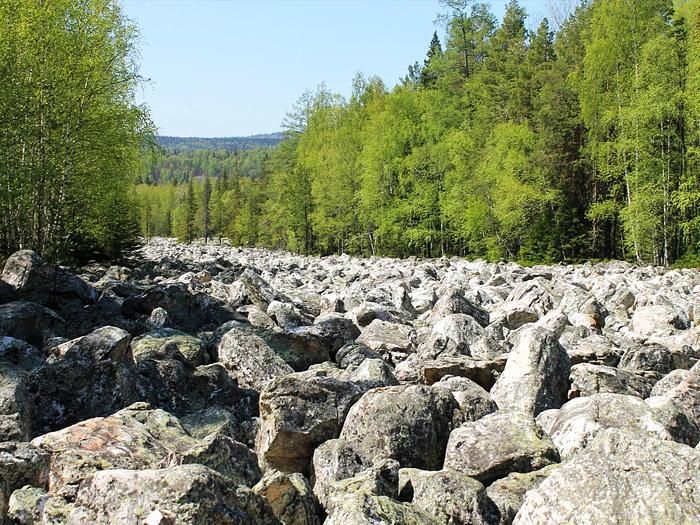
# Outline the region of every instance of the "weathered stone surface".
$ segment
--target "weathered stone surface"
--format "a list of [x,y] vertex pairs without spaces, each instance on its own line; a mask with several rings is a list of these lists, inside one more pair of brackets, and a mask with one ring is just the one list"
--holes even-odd
[[31,433],[33,408],[26,387],[26,378],[32,370],[36,369],[44,363],[43,354],[38,350],[24,341],[10,337],[1,337],[0,342],[0,441],[28,440]]
[[650,396],[660,396],[665,394],[671,390],[679,384],[688,376],[689,370],[679,369],[673,371],[666,375],[657,382],[655,384],[650,392]]
[[433,359],[443,355],[471,355],[470,347],[485,335],[485,329],[472,317],[465,314],[448,314],[433,325],[429,339],[419,347],[418,351],[422,358]]
[[17,338],[36,346],[42,346],[44,342],[52,337],[63,334],[65,329],[65,322],[54,311],[35,303],[24,301],[14,301],[0,305],[0,336],[8,336]]
[[669,304],[653,304],[655,305],[637,306],[632,317],[632,326],[635,332],[641,336],[662,335],[672,335],[677,330],[690,328],[690,321],[685,313]]
[[451,391],[461,410],[465,421],[475,421],[491,413],[495,412],[498,408],[491,398],[488,392],[479,385],[473,381],[464,377],[458,377],[448,376],[441,379],[435,386],[444,387]]
[[284,525],[321,525],[320,510],[317,500],[312,491],[311,484],[299,473],[287,474],[273,470],[266,473],[263,477],[253,488],[253,492],[265,498],[278,520]]
[[273,468],[287,473],[298,472],[308,474],[314,449],[325,441],[337,437],[350,406],[361,396],[362,390],[352,383],[324,376],[306,377],[301,374],[292,374],[275,379],[267,384],[261,393],[260,402],[261,425],[256,448],[261,466],[265,469]]
[[6,515],[8,507],[8,501],[13,491],[27,485],[43,488],[47,486],[49,475],[49,455],[43,451],[27,443],[15,442],[1,442],[0,447],[0,518]]
[[383,354],[407,354],[415,351],[416,337],[415,331],[412,327],[401,324],[383,321],[376,319],[362,330],[361,335],[357,338],[357,342],[365,345],[371,349]]
[[468,378],[487,390],[491,390],[506,365],[506,355],[489,360],[479,359],[466,356],[449,356],[441,357],[435,360],[426,360],[418,363],[417,378],[427,385],[432,385],[447,376],[455,376]]
[[162,328],[155,331],[147,333],[134,339],[131,343],[131,349],[134,360],[139,361],[146,359],[175,359],[184,361],[195,367],[201,365],[210,363],[203,343],[200,339],[170,328]]
[[277,355],[262,338],[251,332],[237,328],[233,328],[224,335],[218,345],[216,353],[222,364],[235,375],[240,384],[249,386],[257,390],[261,389],[266,382],[276,377],[292,373],[294,370],[282,358]]
[[511,473],[507,477],[497,480],[487,488],[487,495],[496,508],[495,513],[499,518],[490,522],[502,525],[510,525],[513,521],[523,502],[527,492],[537,487],[561,465],[558,464],[552,464],[541,469],[527,473]]
[[[42,509],[48,497],[44,489],[27,485],[13,492],[10,497],[6,516],[13,524],[24,525],[42,524]],[[5,514],[0,512],[0,516]]]
[[451,468],[483,482],[487,485],[514,472],[529,472],[559,461],[559,455],[554,444],[531,417],[519,413],[498,412],[486,416],[477,421],[465,423],[450,434],[445,457],[445,468]]
[[396,386],[370,390],[351,408],[339,437],[354,451],[364,465],[371,465],[376,457],[396,459],[402,467],[414,467],[428,470],[441,468],[444,456],[445,446],[455,418],[459,418],[459,406],[450,392],[446,389],[437,387],[415,386]]
[[689,352],[677,352],[659,344],[649,344],[628,349],[622,357],[618,366],[622,369],[631,370],[638,370],[658,372],[660,374],[667,374],[676,369],[689,369],[695,361]]
[[700,455],[688,446],[658,439],[649,435],[615,429],[609,429],[599,434],[585,450],[556,470],[535,489],[527,493],[523,504],[514,521],[515,525],[560,523],[581,524],[596,524],[631,523],[646,525],[662,523],[695,523],[700,513]]
[[32,444],[50,455],[49,493],[73,498],[81,483],[96,471],[111,468],[137,469],[154,468],[182,463],[198,463],[208,465],[241,482],[256,482],[260,475],[253,455],[229,438],[221,439],[216,434],[200,442],[190,436],[175,417],[161,410],[154,410],[144,403],[139,403],[106,418],[96,418],[84,421],[63,430],[43,435],[33,440]]
[[541,328],[536,327],[521,333],[515,346],[509,355],[505,369],[491,390],[491,396],[501,410],[517,410],[534,416],[544,410],[560,407],[566,400],[569,386],[570,363],[569,358],[552,333]]
[[656,381],[654,377],[645,376],[629,371],[607,366],[588,363],[581,363],[571,367],[570,380],[571,384],[568,397],[590,396],[597,393],[617,393],[637,396],[644,399],[649,396]]
[[662,423],[655,416],[654,411],[638,397],[629,395],[606,393],[574,399],[568,402],[560,409],[543,412],[538,416],[537,421],[552,439],[563,459],[569,459],[581,451],[594,439],[597,434],[608,428],[619,428],[648,434],[661,439],[671,439],[671,436]]
[[270,507],[263,498],[253,493],[250,489],[232,484],[230,480],[203,465],[184,465],[161,469],[132,470],[114,469],[96,472],[81,486],[76,498],[76,505],[67,520],[67,525],[75,525],[87,523],[116,525],[148,522],[150,516],[156,512],[179,524],[188,525],[198,525],[204,523],[239,525],[279,524]]
[[399,500],[412,503],[416,507],[431,515],[440,523],[459,525],[494,523],[495,514],[493,506],[486,496],[485,488],[481,483],[466,475],[451,469],[445,469],[438,471],[426,471],[408,468],[399,470]]
[[437,525],[441,522],[411,504],[397,502],[384,496],[377,496],[360,493],[359,494],[347,497],[339,507],[335,508],[326,520],[323,525],[374,525],[378,523],[389,525]]
[[79,277],[61,268],[46,262],[34,252],[29,250],[23,250],[15,253],[6,260],[1,279],[12,287],[17,295],[24,299],[45,304],[56,303],[66,299],[76,299],[86,304],[94,303],[98,297],[95,289]]

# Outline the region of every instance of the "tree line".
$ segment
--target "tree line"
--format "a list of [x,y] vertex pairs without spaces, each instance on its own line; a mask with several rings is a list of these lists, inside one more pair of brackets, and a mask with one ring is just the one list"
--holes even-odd
[[135,103],[134,93],[141,80],[136,62],[138,33],[134,25],[124,16],[118,3],[107,0],[50,0],[0,0],[0,256],[21,249],[33,249],[51,259],[59,259],[75,253],[117,255],[138,237],[138,208],[131,189],[136,176],[143,171],[143,151],[153,145],[154,128],[146,108]]

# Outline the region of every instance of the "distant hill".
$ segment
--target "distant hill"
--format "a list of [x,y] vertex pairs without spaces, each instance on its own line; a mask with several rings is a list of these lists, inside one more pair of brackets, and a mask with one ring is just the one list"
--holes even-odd
[[186,137],[158,136],[157,139],[160,146],[169,150],[185,151],[202,150],[221,150],[234,151],[247,150],[265,147],[274,147],[283,139],[283,135],[280,131],[276,133],[263,134],[241,137],[214,137],[210,138],[194,137]]

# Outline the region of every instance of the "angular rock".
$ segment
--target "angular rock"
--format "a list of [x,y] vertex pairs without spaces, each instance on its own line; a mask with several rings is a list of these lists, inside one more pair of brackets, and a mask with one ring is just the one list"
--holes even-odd
[[195,367],[209,362],[209,357],[205,350],[204,344],[200,339],[170,328],[162,328],[155,331],[147,333],[136,338],[131,343],[131,349],[134,360],[138,362],[144,359],[175,359],[184,361]]
[[490,391],[492,398],[501,410],[517,410],[534,416],[544,410],[560,407],[566,401],[569,388],[570,363],[569,358],[552,333],[541,328],[536,327],[522,332],[515,347],[510,353],[504,370]]
[[352,383],[322,376],[307,378],[300,374],[292,374],[274,379],[267,384],[260,395],[260,407],[261,425],[256,448],[261,466],[266,470],[271,468],[290,473],[297,472],[308,474],[314,449],[327,440],[337,437],[350,406],[361,396],[362,390]]
[[511,473],[507,477],[497,480],[487,488],[487,493],[488,497],[495,505],[497,509],[498,520],[494,520],[490,523],[497,523],[500,525],[510,525],[513,521],[523,502],[527,492],[536,488],[561,465],[557,464],[552,464],[541,469],[527,473]]
[[498,408],[491,398],[488,392],[475,382],[465,377],[458,377],[448,376],[441,379],[435,386],[446,388],[451,391],[455,399],[459,405],[465,421],[475,421],[491,413],[495,412]]
[[17,338],[36,346],[42,346],[44,342],[52,337],[63,334],[65,329],[65,321],[53,311],[35,303],[23,301],[14,301],[0,305],[0,336],[8,336]]
[[414,467],[428,470],[441,468],[448,436],[459,411],[458,405],[451,393],[444,388],[420,386],[397,386],[370,390],[351,408],[339,437],[356,453],[361,463],[370,466],[378,456],[397,460],[404,467]]
[[47,263],[35,252],[28,250],[23,250],[15,253],[6,260],[1,279],[12,287],[17,295],[24,299],[44,304],[50,304],[57,303],[63,300],[77,299],[84,304],[93,304],[97,299],[97,292],[93,287],[79,277],[57,266]]
[[365,345],[371,349],[382,354],[387,354],[391,356],[397,354],[407,354],[415,351],[416,337],[415,331],[412,327],[405,325],[383,321],[376,319],[364,328],[361,334],[356,341]]
[[309,482],[300,473],[288,474],[273,470],[266,473],[263,477],[253,488],[253,492],[265,498],[278,520],[284,525],[321,525],[320,509]]
[[569,398],[590,396],[597,393],[615,393],[633,395],[642,398],[648,397],[656,381],[654,377],[649,377],[622,369],[588,363],[581,363],[571,367]]
[[76,504],[67,521],[67,525],[75,525],[88,523],[111,525],[147,522],[155,512],[182,525],[198,525],[204,523],[215,523],[225,525],[258,525],[262,523],[273,525],[280,524],[265,500],[245,487],[232,485],[229,479],[202,465],[182,465],[164,469],[130,470],[116,469],[97,472],[82,484],[76,498]]
[[492,523],[495,517],[493,506],[488,500],[484,486],[479,482],[462,473],[449,469],[445,469],[438,471],[426,471],[408,468],[399,470],[399,500],[411,503],[416,507],[433,516],[437,522],[457,525],[484,524]]
[[457,291],[450,291],[441,295],[431,311],[431,318],[434,322],[451,314],[465,314],[475,319],[482,327],[486,327],[489,323],[489,313],[484,309],[465,298],[463,294]]
[[658,439],[649,435],[613,429],[600,433],[585,450],[555,471],[535,489],[527,493],[523,504],[514,521],[515,525],[560,523],[581,524],[595,523],[602,525],[618,523],[652,524],[665,523],[693,523],[700,514],[700,499],[696,498],[700,490],[700,455],[688,446]]
[[529,472],[559,461],[559,455],[554,444],[535,421],[525,414],[497,412],[486,416],[477,421],[465,423],[450,434],[445,457],[445,468],[452,468],[488,485],[498,479],[505,477],[512,472]]
[[543,412],[538,416],[537,421],[554,442],[563,460],[571,458],[587,446],[597,434],[608,428],[616,428],[646,433],[659,439],[671,439],[671,436],[662,423],[656,417],[653,410],[643,401],[636,396],[608,393],[573,399],[565,404],[561,409]]
[[618,366],[622,369],[629,370],[634,370],[653,371],[665,375],[676,369],[688,369],[693,365],[695,361],[689,352],[675,352],[664,346],[659,344],[647,344],[641,346],[628,349],[623,355]]
[[153,410],[145,403],[139,403],[106,418],[96,418],[84,421],[60,431],[47,434],[34,439],[32,444],[50,455],[49,494],[73,498],[83,482],[94,472],[108,468],[145,469],[184,463],[201,463],[222,471],[228,476],[240,482],[254,483],[261,477],[253,456],[241,445],[214,435],[200,442],[190,436],[175,417],[161,410]]
[[250,331],[233,328],[224,335],[218,345],[216,353],[222,364],[235,375],[241,384],[259,390],[269,381],[277,377],[295,372],[282,358],[278,356],[262,338]]
[[7,511],[8,501],[12,492],[26,485],[30,485],[39,488],[46,488],[49,477],[49,464],[50,458],[47,453],[27,443],[13,442],[1,442],[0,447],[0,517],[4,517]]

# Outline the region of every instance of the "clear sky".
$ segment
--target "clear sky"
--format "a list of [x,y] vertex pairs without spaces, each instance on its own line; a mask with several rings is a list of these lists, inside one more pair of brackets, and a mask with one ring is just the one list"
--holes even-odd
[[[160,134],[180,136],[238,136],[278,131],[284,115],[304,91],[324,82],[330,90],[347,96],[355,72],[380,76],[388,86],[393,86],[406,72],[409,64],[423,60],[433,31],[437,30],[442,39],[443,27],[435,22],[441,7],[436,0],[122,0],[126,15],[137,23],[141,31],[141,74],[151,81],[138,96],[150,106]],[[546,15],[551,0],[520,0],[530,15],[529,24],[533,25]],[[495,14],[501,17],[506,0],[491,2]]]

